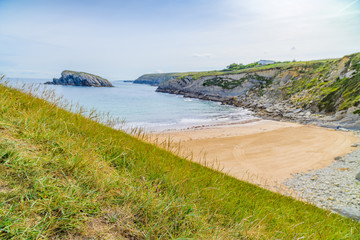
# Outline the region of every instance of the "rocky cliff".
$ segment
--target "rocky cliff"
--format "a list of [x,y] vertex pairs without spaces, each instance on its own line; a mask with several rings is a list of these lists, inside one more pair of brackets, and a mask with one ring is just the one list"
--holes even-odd
[[172,80],[183,75],[183,73],[160,73],[158,74],[145,74],[141,76],[134,81],[134,83],[139,84],[148,84],[154,86],[158,86],[161,82]]
[[221,72],[188,74],[160,84],[157,91],[184,95],[186,97],[190,97],[211,100],[252,109],[259,115],[280,119],[285,119],[330,126],[345,126],[351,128],[360,128],[360,108],[359,104],[360,96],[360,52],[338,59],[322,60],[305,62],[283,63],[231,72]]
[[107,80],[101,77],[91,74],[82,72],[78,72],[66,70],[61,73],[61,77],[57,79],[58,78],[54,78],[52,82],[46,82],[45,84],[63,85],[82,86],[104,87],[113,87],[113,85]]

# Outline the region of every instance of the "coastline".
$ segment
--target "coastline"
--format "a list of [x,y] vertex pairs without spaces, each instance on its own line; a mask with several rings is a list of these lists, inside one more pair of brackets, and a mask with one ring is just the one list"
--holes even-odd
[[177,91],[166,90],[157,88],[156,92],[159,92],[178,95],[188,98],[199,99],[209,101],[218,102],[222,105],[227,105],[236,107],[240,107],[246,110],[251,111],[254,117],[266,120],[283,121],[303,124],[306,125],[315,125],[321,127],[337,129],[335,128],[341,128],[355,131],[359,129],[360,122],[358,114],[354,114],[354,106],[346,110],[339,111],[333,114],[328,114],[321,112],[313,112],[308,109],[302,109],[301,107],[292,105],[288,103],[266,103],[271,100],[257,99],[239,100],[231,98],[230,99],[222,97],[216,96],[204,95],[176,90]]
[[239,179],[250,182],[273,191],[279,191],[280,184],[297,173],[308,172],[327,167],[333,163],[335,157],[347,155],[357,149],[350,145],[360,142],[360,138],[352,132],[347,132],[310,125],[303,125],[298,123],[256,119],[243,124],[226,124],[211,126],[205,126],[181,130],[174,130],[150,134],[150,141],[162,147],[167,145],[169,149],[176,152],[183,157],[192,158],[191,160],[214,168],[220,169],[224,172]]

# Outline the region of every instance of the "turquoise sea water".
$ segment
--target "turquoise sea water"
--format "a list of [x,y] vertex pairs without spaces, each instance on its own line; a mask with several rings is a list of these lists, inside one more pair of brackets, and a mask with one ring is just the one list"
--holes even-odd
[[[73,86],[42,85],[42,87],[53,89],[57,95],[62,96],[67,100],[79,104],[87,109],[95,109],[100,112],[109,113],[113,116],[125,121],[128,127],[140,127],[150,131],[159,131],[173,129],[181,129],[198,126],[211,125],[240,122],[250,120],[254,118],[250,111],[235,107],[222,105],[221,103],[189,98],[182,97],[184,96],[155,92],[156,87],[128,82],[120,81],[113,81],[114,88],[77,87]],[[11,84],[28,83],[43,83],[50,80],[26,79],[7,79]]]

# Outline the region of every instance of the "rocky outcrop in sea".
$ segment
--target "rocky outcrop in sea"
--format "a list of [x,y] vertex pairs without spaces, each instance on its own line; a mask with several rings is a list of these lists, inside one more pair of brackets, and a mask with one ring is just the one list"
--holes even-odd
[[61,77],[59,78],[54,78],[52,82],[46,82],[45,84],[61,85],[82,86],[103,87],[113,87],[113,85],[108,80],[98,76],[91,74],[82,72],[78,72],[66,70],[61,73]]

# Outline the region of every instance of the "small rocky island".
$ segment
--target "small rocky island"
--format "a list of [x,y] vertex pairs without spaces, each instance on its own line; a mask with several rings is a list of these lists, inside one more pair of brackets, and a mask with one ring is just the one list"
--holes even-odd
[[54,78],[52,82],[46,82],[45,84],[61,85],[82,86],[103,87],[113,87],[113,86],[108,80],[98,76],[91,74],[83,72],[78,72],[66,70],[61,73],[61,77],[59,78]]

